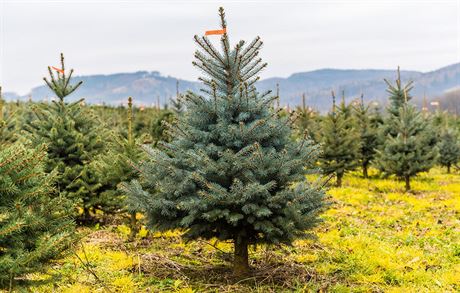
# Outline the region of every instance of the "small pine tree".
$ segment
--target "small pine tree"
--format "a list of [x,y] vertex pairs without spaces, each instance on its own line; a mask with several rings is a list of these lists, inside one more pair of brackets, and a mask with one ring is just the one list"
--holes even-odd
[[185,110],[184,107],[183,100],[182,102],[183,96],[180,94],[179,89],[179,82],[177,79],[176,84],[176,96],[173,100],[173,98],[170,99],[170,101],[172,105],[172,109],[176,115],[180,115]]
[[438,161],[440,165],[447,168],[447,173],[450,173],[451,167],[456,165],[460,160],[460,142],[457,133],[455,133],[453,129],[447,127],[441,132],[440,139],[438,147],[440,156]]
[[58,174],[58,187],[64,196],[76,200],[83,211],[82,222],[90,219],[90,211],[101,205],[99,195],[102,186],[99,181],[94,163],[95,158],[101,153],[104,147],[102,140],[102,125],[93,114],[82,106],[83,99],[72,103],[66,103],[65,98],[79,87],[82,82],[70,86],[70,80],[73,73],[73,68],[68,75],[65,75],[64,58],[61,53],[61,63],[62,67],[55,77],[49,66],[48,68],[51,80],[44,79],[49,88],[55,93],[58,99],[50,104],[40,104],[34,108],[35,119],[25,126],[26,134],[34,147],[43,143],[47,144],[48,159],[46,171],[56,170]]
[[[386,91],[389,95],[390,104],[387,108],[388,114],[394,116],[398,116],[403,105],[404,105],[412,99],[410,92],[413,88],[413,81],[409,81],[404,87],[402,84],[399,65],[397,71],[397,78],[394,85],[389,80],[385,79],[384,80],[388,87]],[[390,131],[392,129],[387,129]]]
[[126,136],[117,133],[113,135],[113,139],[108,146],[108,153],[101,156],[99,165],[101,174],[101,179],[105,186],[105,190],[101,195],[105,204],[102,208],[106,212],[110,213],[117,212],[129,212],[129,226],[131,230],[129,239],[133,240],[138,230],[138,226],[136,216],[136,203],[129,200],[123,190],[118,188],[121,183],[130,181],[138,178],[139,174],[134,165],[138,164],[144,156],[143,152],[139,147],[142,142],[142,138],[136,138],[133,132],[133,109],[132,98],[129,96],[128,103],[127,120],[128,120]]
[[[406,98],[401,105],[400,100],[393,99],[388,109],[388,114],[383,127],[384,136],[385,140],[382,146],[377,152],[376,162],[379,169],[389,175],[393,174],[400,178],[404,179],[406,192],[410,190],[410,178],[414,176],[420,172],[427,171],[433,166],[436,161],[438,153],[437,149],[433,144],[433,134],[427,121],[415,107],[408,104],[408,93],[403,93]],[[401,88],[407,89],[408,86],[402,87],[398,68],[398,76],[396,82],[396,87],[387,82],[389,86],[390,97],[398,96]],[[398,112],[394,112],[397,106],[399,106]]]
[[9,146],[0,145],[0,288],[12,288],[17,278],[22,277],[26,274],[46,270],[46,264],[60,256],[75,240],[75,226],[71,216],[73,207],[70,202],[56,193],[54,187],[55,175],[43,172],[46,159],[46,153],[43,146],[34,150],[28,150],[23,145],[16,143]]
[[324,174],[329,175],[335,174],[336,178],[336,186],[340,187],[342,184],[342,178],[347,171],[354,170],[357,165],[359,145],[359,139],[355,131],[352,130],[352,122],[351,117],[347,117],[346,112],[341,111],[336,105],[334,92],[332,92],[333,104],[332,109],[322,122],[322,135],[321,139],[322,151],[319,161]]
[[3,145],[12,143],[17,140],[16,134],[17,132],[17,122],[14,114],[5,107],[6,105],[5,101],[2,95],[2,89],[0,86],[0,144],[4,144]]
[[338,107],[337,106],[338,113],[339,111],[344,118],[345,119],[349,121],[349,123],[345,126],[349,129],[351,129],[354,127],[353,112],[353,106],[352,108],[351,104],[347,104],[345,98],[345,91],[342,91],[342,96],[341,101]]
[[382,110],[377,102],[371,102],[370,106],[371,106],[369,111],[370,115],[370,123],[373,128],[378,129],[383,125],[384,121],[382,113]]
[[[237,277],[249,274],[248,245],[266,243],[270,244],[291,243],[295,238],[307,236],[306,232],[318,223],[318,214],[324,205],[324,192],[319,187],[305,180],[306,173],[312,172],[319,148],[307,140],[294,142],[290,139],[291,131],[288,120],[278,116],[271,106],[276,97],[269,97],[270,92],[259,94],[253,84],[259,79],[257,75],[266,65],[256,58],[263,43],[258,37],[246,47],[242,40],[232,49],[229,42],[228,34],[224,33],[221,39],[223,53],[216,49],[208,38],[195,36],[195,40],[202,50],[195,53],[197,61],[193,63],[207,75],[200,79],[203,83],[203,96],[190,92],[186,96],[184,102],[188,111],[179,117],[177,123],[168,127],[173,139],[170,143],[160,143],[161,150],[147,149],[151,159],[141,166],[142,188],[140,183],[135,181],[124,186],[143,206],[151,227],[158,230],[183,229],[185,238],[192,239],[202,238],[207,239],[231,240],[234,244],[234,272]],[[219,8],[222,30],[227,28],[223,8]]]
[[368,178],[368,169],[375,156],[376,149],[378,148],[378,135],[377,126],[378,124],[371,120],[373,119],[370,113],[370,107],[365,105],[364,104],[363,95],[361,95],[361,99],[359,104],[354,107],[354,115],[359,134],[360,145],[358,153],[358,158],[360,162],[362,169],[364,178]]
[[150,133],[153,143],[154,146],[158,146],[156,145],[161,141],[168,141],[172,138],[168,134],[166,125],[171,123],[174,121],[175,117],[174,113],[168,110],[159,110],[156,118],[152,120],[150,128]]
[[295,112],[297,116],[296,123],[296,127],[298,130],[297,136],[300,136],[306,133],[313,139],[316,141],[315,131],[318,127],[318,120],[317,122],[318,113],[311,108],[306,106],[306,98],[304,93],[302,96],[302,105],[297,108]]

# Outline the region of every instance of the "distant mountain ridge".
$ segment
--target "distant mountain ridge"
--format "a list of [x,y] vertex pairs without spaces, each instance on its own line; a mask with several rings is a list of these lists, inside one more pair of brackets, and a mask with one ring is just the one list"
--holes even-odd
[[[302,93],[306,94],[308,105],[321,111],[327,111],[331,104],[331,90],[335,91],[339,97],[344,90],[347,101],[357,98],[362,92],[366,101],[376,101],[385,105],[387,99],[386,86],[383,80],[385,78],[393,81],[396,77],[396,70],[367,69],[363,70],[349,69],[321,69],[314,71],[295,73],[286,78],[273,77],[259,81],[256,85],[259,91],[275,90],[277,83],[280,89],[281,104],[293,107],[300,104]],[[125,101],[128,96],[133,96],[137,104],[152,105],[159,100],[162,105],[168,103],[169,99],[176,95],[176,81],[179,81],[179,89],[182,93],[187,90],[198,91],[201,85],[199,82],[190,81],[179,79],[169,76],[163,76],[157,71],[140,71],[132,73],[122,73],[102,75],[77,76],[74,80],[82,80],[84,83],[78,91],[69,98],[75,100],[81,97],[85,98],[88,103],[102,103],[118,105]],[[450,91],[460,87],[460,62],[429,72],[407,71],[401,70],[402,81],[413,80],[415,88],[411,93],[419,103],[424,96],[430,99],[439,97]],[[43,100],[53,96],[49,89],[43,85],[32,89],[30,94],[34,100]],[[13,93],[5,93],[6,99],[28,99],[29,95],[19,96]]]

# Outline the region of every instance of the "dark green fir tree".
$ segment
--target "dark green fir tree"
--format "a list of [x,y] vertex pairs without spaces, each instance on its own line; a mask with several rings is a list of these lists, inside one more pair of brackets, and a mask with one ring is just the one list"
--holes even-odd
[[73,208],[70,201],[58,194],[55,189],[55,174],[46,174],[44,170],[46,159],[46,152],[43,146],[33,150],[28,150],[22,144],[16,143],[8,146],[0,145],[0,292],[2,288],[11,290],[15,283],[28,280],[24,276],[27,274],[46,270],[49,262],[59,257],[75,240],[75,226],[71,216]]
[[158,110],[158,112],[155,119],[152,120],[150,128],[150,133],[152,140],[154,146],[157,146],[158,143],[162,141],[169,141],[172,137],[168,134],[166,125],[170,124],[171,123],[175,120],[175,114],[172,112],[168,110]]
[[368,178],[368,169],[375,156],[376,150],[379,144],[378,135],[378,123],[375,122],[370,112],[370,107],[364,104],[363,95],[361,96],[360,102],[354,106],[354,114],[356,125],[359,134],[360,148],[359,146],[358,157],[359,161],[362,168],[363,176],[364,178]]
[[376,129],[380,129],[382,126],[384,122],[383,115],[383,111],[381,108],[379,103],[375,101],[371,102],[370,101],[369,107],[370,107],[369,111],[370,115],[370,123],[372,127]]
[[138,178],[139,174],[135,167],[143,158],[145,153],[140,149],[143,139],[135,136],[133,129],[133,106],[132,99],[130,96],[128,100],[127,122],[128,120],[126,136],[119,133],[113,134],[113,138],[108,146],[108,152],[101,156],[99,165],[102,183],[105,185],[105,191],[100,194],[105,204],[102,208],[106,213],[129,213],[129,227],[131,231],[129,238],[132,242],[138,230],[138,225],[136,217],[136,211],[139,210],[136,206],[137,202],[131,201],[123,190],[118,188],[121,183],[130,181]]
[[[397,72],[397,78],[394,84],[390,81],[386,79],[383,79],[387,85],[387,90],[386,90],[389,95],[389,101],[390,103],[387,109],[388,114],[392,116],[398,116],[400,113],[400,109],[408,102],[412,99],[410,92],[413,88],[413,81],[406,82],[408,84],[403,85],[401,80],[400,69],[398,65]],[[388,129],[390,131],[392,130]]]
[[353,124],[352,117],[348,115],[336,106],[334,92],[332,92],[333,104],[332,109],[324,119],[322,122],[322,134],[321,139],[322,151],[319,162],[325,175],[336,175],[336,186],[340,187],[342,184],[342,178],[347,171],[353,170],[358,166],[359,146],[359,138],[357,134],[353,129]]
[[439,150],[439,161],[438,159],[439,164],[447,169],[447,173],[451,173],[451,167],[456,165],[460,160],[460,141],[456,132],[451,128],[445,127],[441,133],[438,146]]
[[[416,175],[420,172],[428,171],[436,162],[438,155],[437,147],[433,146],[433,133],[428,122],[416,108],[408,103],[409,93],[403,93],[405,99],[402,104],[397,100],[393,99],[388,108],[388,115],[385,120],[383,130],[385,134],[383,143],[381,147],[377,152],[376,162],[379,169],[388,175],[395,175],[405,181],[405,188],[407,192],[411,189],[410,182],[410,178]],[[398,69],[398,76],[395,87],[389,84],[390,97],[394,97],[398,95],[401,88],[407,89],[408,86],[402,87]],[[399,106],[398,113],[394,110]]]
[[312,139],[316,141],[316,131],[318,128],[318,118],[319,114],[312,108],[307,106],[306,101],[306,97],[304,93],[302,96],[302,105],[297,107],[294,113],[298,116],[295,122],[296,130],[297,128],[296,136],[301,136],[306,132]]
[[56,77],[49,66],[50,81],[44,78],[45,82],[56,95],[58,99],[50,104],[46,103],[39,104],[33,110],[35,117],[29,124],[25,126],[26,134],[34,147],[43,143],[47,144],[48,159],[46,171],[50,172],[56,169],[58,178],[58,188],[64,196],[77,201],[82,211],[81,220],[86,221],[91,219],[90,212],[104,204],[100,200],[99,194],[102,186],[99,181],[98,173],[94,164],[96,157],[102,152],[104,145],[101,137],[103,124],[83,105],[83,99],[71,103],[67,102],[65,98],[79,87],[82,82],[71,86],[70,82],[73,70],[66,76],[64,65],[64,58],[61,53],[61,68]]
[[[169,127],[172,139],[171,143],[159,143],[160,150],[146,148],[150,158],[146,163],[141,165],[141,182],[134,181],[124,187],[138,199],[149,221],[150,228],[159,230],[182,229],[187,239],[216,239],[234,242],[233,270],[236,276],[241,277],[249,274],[248,246],[260,244],[290,244],[296,238],[309,236],[308,231],[320,221],[318,215],[325,204],[325,195],[320,185],[306,180],[305,174],[317,171],[312,167],[316,161],[319,148],[306,139],[295,143],[291,139],[291,129],[287,118],[280,118],[271,106],[277,97],[270,97],[270,92],[258,93],[254,85],[259,78],[257,74],[266,66],[258,56],[262,43],[259,37],[246,46],[244,41],[239,41],[233,49],[230,45],[228,34],[224,33],[221,38],[222,52],[215,48],[209,38],[195,36],[195,40],[200,48],[195,54],[196,60],[193,64],[204,72],[205,76],[200,78],[203,84],[202,95],[188,92],[184,100],[187,111],[179,117],[177,122]],[[219,8],[221,26],[224,31],[227,27],[223,9]]]
[[351,104],[347,104],[346,102],[345,95],[345,91],[342,91],[342,96],[341,101],[338,107],[337,106],[338,113],[339,111],[344,118],[345,119],[349,121],[349,122],[346,127],[349,129],[350,129],[354,128],[353,113],[353,108]]
[[17,122],[14,113],[6,107],[6,103],[2,95],[2,89],[0,86],[0,144],[4,145],[12,143],[17,140]]

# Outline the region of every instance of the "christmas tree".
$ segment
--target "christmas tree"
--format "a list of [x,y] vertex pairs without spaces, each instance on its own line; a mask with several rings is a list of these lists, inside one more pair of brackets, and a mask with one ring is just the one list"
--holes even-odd
[[356,127],[358,128],[360,145],[358,153],[358,158],[360,162],[362,169],[364,178],[368,178],[368,169],[375,156],[375,153],[379,143],[378,138],[378,131],[377,124],[371,115],[370,111],[370,107],[365,105],[363,99],[363,95],[361,95],[361,99],[359,104],[354,107],[354,113],[356,123]]
[[185,110],[183,104],[183,100],[182,102],[183,96],[180,94],[179,89],[179,82],[177,79],[176,84],[176,96],[174,99],[170,99],[172,105],[172,109],[176,115],[179,115]]
[[[386,135],[382,147],[377,152],[376,162],[379,169],[389,175],[393,174],[405,181],[405,188],[407,192],[411,189],[410,182],[410,178],[420,172],[427,171],[433,166],[436,161],[438,153],[437,149],[433,144],[433,134],[427,121],[415,107],[408,104],[408,93],[404,92],[405,99],[402,104],[394,99],[388,108],[388,115],[385,120],[383,130]],[[408,86],[402,87],[398,69],[398,77],[396,81],[396,87],[389,84],[390,97],[394,97],[398,95],[401,88],[407,89]],[[395,112],[397,106],[399,106],[398,112]]]
[[168,141],[170,140],[170,136],[168,135],[166,125],[167,125],[173,122],[175,118],[174,113],[168,110],[159,110],[157,114],[155,119],[152,120],[150,127],[150,133],[153,143],[154,147],[155,146],[161,141]]
[[389,96],[390,105],[387,108],[388,115],[397,116],[400,114],[400,110],[406,103],[412,99],[410,92],[413,88],[413,81],[409,81],[403,86],[401,79],[400,69],[398,65],[397,72],[397,78],[394,84],[389,81],[390,80],[384,79],[384,80],[387,85],[387,92]]
[[22,277],[28,273],[42,271],[46,268],[45,264],[58,257],[70,246],[75,239],[75,227],[70,215],[73,208],[69,201],[59,195],[54,188],[55,174],[45,174],[44,169],[46,158],[46,153],[43,146],[33,150],[26,149],[23,145],[17,143],[9,146],[0,145],[0,288],[7,288],[11,289],[18,277]]
[[295,143],[290,140],[291,130],[288,119],[279,117],[272,107],[275,97],[270,97],[270,92],[258,93],[254,85],[258,79],[257,75],[266,65],[258,56],[262,43],[259,37],[247,45],[242,40],[232,49],[230,45],[224,11],[221,7],[219,11],[223,33],[221,38],[222,52],[215,48],[208,37],[195,37],[195,41],[201,49],[195,53],[196,62],[192,63],[206,74],[201,79],[203,96],[190,92],[186,94],[184,101],[187,111],[179,117],[177,123],[168,127],[173,141],[169,143],[159,143],[161,150],[146,148],[151,159],[141,165],[141,182],[135,181],[124,186],[138,200],[149,220],[150,227],[162,231],[172,229],[183,229],[185,238],[192,239],[202,238],[234,241],[233,269],[236,276],[246,276],[249,272],[248,245],[292,243],[295,238],[308,236],[307,232],[319,222],[318,215],[324,205],[324,193],[319,186],[304,179],[306,174],[315,171],[312,167],[316,161],[319,148],[306,139]]
[[460,142],[457,134],[452,128],[446,127],[441,133],[440,137],[439,146],[438,145],[439,151],[439,164],[442,166],[447,168],[447,173],[450,173],[451,167],[456,165],[460,160]]
[[358,159],[359,143],[359,138],[356,133],[352,128],[353,122],[352,124],[351,116],[347,117],[347,113],[336,106],[334,92],[332,92],[333,104],[332,109],[322,122],[322,138],[321,136],[322,153],[319,161],[324,174],[330,175],[334,174],[336,177],[336,186],[340,187],[342,184],[342,179],[345,173],[356,168]]
[[337,108],[338,112],[340,112],[344,118],[345,119],[349,121],[346,126],[348,129],[352,129],[354,126],[353,115],[353,106],[352,108],[351,104],[347,104],[345,100],[345,91],[342,91],[342,96],[341,101],[338,107]]
[[306,132],[310,137],[316,141],[316,131],[318,128],[318,113],[310,107],[306,106],[306,98],[304,93],[302,96],[302,105],[297,107],[295,112],[297,116],[296,123],[295,123],[298,130],[296,134],[301,137]]
[[133,240],[138,228],[136,217],[136,203],[129,200],[123,190],[118,188],[120,183],[130,181],[138,178],[138,172],[133,165],[139,163],[143,157],[144,153],[139,146],[142,142],[142,137],[136,138],[133,129],[133,110],[132,97],[128,98],[128,113],[127,117],[128,122],[127,126],[128,130],[125,136],[117,133],[113,135],[113,139],[109,144],[109,151],[100,158],[100,170],[102,181],[105,186],[105,191],[100,194],[105,204],[102,208],[106,213],[121,212],[129,212],[129,226],[131,230],[130,240]]
[[101,136],[103,124],[90,112],[83,105],[83,100],[71,103],[66,102],[65,98],[79,87],[82,82],[71,86],[70,82],[73,71],[72,69],[67,77],[65,72],[63,55],[61,53],[61,68],[57,73],[56,78],[50,67],[48,67],[51,80],[44,79],[49,88],[55,93],[58,99],[50,104],[40,104],[34,108],[35,119],[25,126],[26,133],[34,146],[44,143],[48,146],[48,158],[46,172],[56,170],[58,174],[58,187],[64,196],[76,200],[83,211],[83,221],[90,220],[90,211],[102,205],[99,196],[101,187],[94,163],[95,158],[101,153],[104,147]]
[[0,86],[0,144],[6,145],[5,144],[14,142],[18,138],[16,137],[17,129],[17,125],[16,121],[15,116],[12,112],[7,109],[5,101],[2,95],[2,89]]

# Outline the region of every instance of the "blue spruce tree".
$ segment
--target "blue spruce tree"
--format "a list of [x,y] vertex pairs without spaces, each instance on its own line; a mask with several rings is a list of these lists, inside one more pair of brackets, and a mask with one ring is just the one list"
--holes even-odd
[[418,173],[427,171],[436,163],[438,156],[438,150],[435,144],[436,140],[430,125],[428,122],[416,108],[408,103],[410,96],[408,90],[410,90],[412,82],[403,87],[402,85],[398,67],[398,76],[396,82],[396,87],[387,81],[390,98],[390,104],[387,108],[387,116],[382,127],[382,144],[376,154],[376,166],[383,172],[388,175],[393,175],[405,181],[405,191],[411,191],[410,178],[416,176]]
[[[319,222],[318,215],[325,204],[325,195],[320,185],[308,182],[304,175],[317,171],[312,167],[317,160],[319,148],[307,139],[296,142],[291,141],[290,121],[286,118],[280,118],[271,105],[276,98],[269,96],[270,92],[258,93],[254,85],[259,78],[257,74],[266,66],[258,56],[262,43],[259,37],[247,45],[242,40],[231,49],[228,34],[224,33],[220,40],[222,51],[217,50],[208,38],[195,36],[195,40],[201,50],[196,51],[194,65],[203,71],[205,76],[201,78],[203,96],[190,92],[184,96],[184,105],[187,111],[178,117],[178,121],[169,127],[172,139],[170,143],[159,143],[159,150],[147,148],[150,159],[140,165],[141,179],[124,186],[138,200],[148,218],[150,227],[157,230],[182,229],[187,239],[210,238],[233,241],[234,245],[233,271],[238,278],[249,274],[248,246],[259,244],[290,244],[294,239],[311,235],[306,232]],[[227,28],[223,8],[219,8],[222,30]]]

